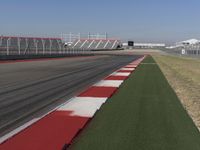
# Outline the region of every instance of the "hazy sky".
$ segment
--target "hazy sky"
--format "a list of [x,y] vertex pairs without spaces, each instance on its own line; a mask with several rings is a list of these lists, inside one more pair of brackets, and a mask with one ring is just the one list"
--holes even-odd
[[49,36],[58,36],[62,33],[67,33],[71,32],[78,33],[89,33],[87,32],[95,33],[99,32],[100,33],[108,32],[109,35],[119,37],[123,39],[132,39],[139,42],[170,42],[188,39],[189,38],[200,38],[200,0],[0,0],[0,34],[7,35],[18,35]]

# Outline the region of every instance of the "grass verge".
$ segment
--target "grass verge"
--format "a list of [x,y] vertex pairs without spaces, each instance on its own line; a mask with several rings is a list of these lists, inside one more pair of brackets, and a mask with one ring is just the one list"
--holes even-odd
[[162,71],[165,75],[170,84],[173,88],[181,101],[183,105],[190,115],[194,121],[200,132],[200,60],[198,59],[186,58],[173,56],[161,55],[154,55],[154,58],[159,65]]
[[198,130],[178,99],[175,93],[170,86],[159,68],[151,57],[148,57],[131,76],[122,86],[118,92],[105,104],[92,121],[76,140],[70,149],[75,150],[147,150],[200,150],[200,135]]

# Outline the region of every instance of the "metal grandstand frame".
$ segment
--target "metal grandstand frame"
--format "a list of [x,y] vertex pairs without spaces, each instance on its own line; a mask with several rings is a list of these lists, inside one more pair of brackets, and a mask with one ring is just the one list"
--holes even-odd
[[69,42],[73,42],[73,41],[81,38],[81,33],[75,34],[71,33],[67,34],[63,34],[62,32],[61,37],[62,41],[66,43]]
[[[62,41],[66,43],[75,41],[76,40],[81,40],[82,38],[86,39],[85,38],[82,34],[81,36],[81,33],[76,34],[72,33],[65,34],[65,33],[63,34],[62,32],[61,37]],[[91,34],[90,31],[87,36],[88,39],[94,39],[99,40],[103,39],[101,40],[106,40],[108,38],[108,34],[107,33],[103,34],[98,34],[100,33],[95,34]]]
[[[109,38],[107,33],[103,34],[98,34],[100,33],[95,34],[91,34],[90,31],[87,36],[81,35],[80,33],[76,34],[68,33],[70,34],[61,34],[61,38],[65,45],[68,50],[72,49],[72,50],[76,49],[77,50],[91,50],[106,49],[106,48],[110,49],[114,49],[115,48],[117,43],[120,43],[120,41],[119,39]],[[99,47],[101,44],[101,48]],[[108,47],[108,45],[110,45],[109,48]]]
[[[52,54],[53,47],[53,43],[54,41],[54,45],[57,44],[58,50],[55,50],[55,46],[54,48],[54,53],[58,53],[61,54],[63,49],[63,44],[61,38],[50,38],[32,37],[25,37],[19,36],[21,37],[13,36],[5,36],[1,35],[0,40],[0,54],[5,55],[5,54],[8,55],[14,54],[12,55],[18,55],[27,54],[27,51],[31,48],[32,52],[29,54],[36,54],[36,55],[40,53],[41,54]],[[39,52],[39,49],[42,49],[42,52]],[[12,46],[13,42],[16,45]],[[39,47],[39,42],[41,46],[42,45],[43,46]],[[3,39],[4,41],[4,46],[3,43]],[[30,44],[32,47],[30,48]],[[12,53],[11,51],[12,48]],[[32,45],[31,44],[32,41]],[[24,48],[23,46],[24,44]],[[34,50],[34,53],[33,51]]]
[[108,34],[107,33],[103,34],[98,34],[100,33],[94,34],[92,34],[88,33],[88,39],[93,39],[102,40],[100,39],[105,40],[109,39],[108,38]]

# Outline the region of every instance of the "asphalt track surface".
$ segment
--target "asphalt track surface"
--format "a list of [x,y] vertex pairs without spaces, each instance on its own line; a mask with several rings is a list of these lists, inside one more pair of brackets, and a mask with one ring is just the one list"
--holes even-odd
[[93,56],[89,57],[71,58],[53,60],[13,63],[0,64],[0,109],[0,137],[35,117],[40,116],[46,113],[57,106],[61,104],[67,100],[80,92],[85,88],[96,82],[116,70],[130,62],[140,57],[141,56]]

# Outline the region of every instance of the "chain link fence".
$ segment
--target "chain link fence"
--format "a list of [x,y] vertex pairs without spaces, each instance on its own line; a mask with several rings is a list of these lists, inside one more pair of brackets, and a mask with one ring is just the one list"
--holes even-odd
[[176,48],[170,49],[165,49],[167,48],[161,49],[164,51],[173,55],[176,55],[190,57],[199,57],[200,59],[200,45],[188,45],[184,46],[181,46]]

